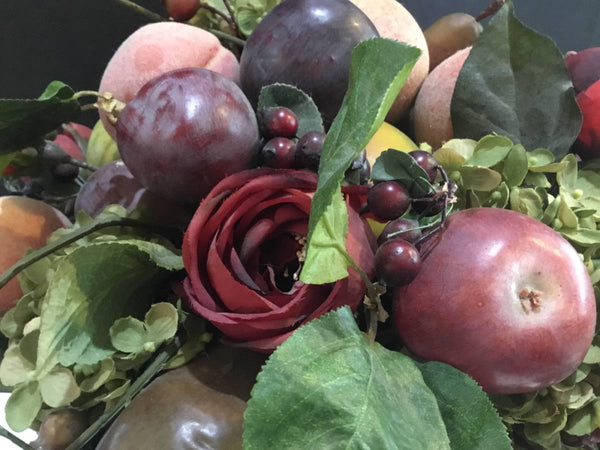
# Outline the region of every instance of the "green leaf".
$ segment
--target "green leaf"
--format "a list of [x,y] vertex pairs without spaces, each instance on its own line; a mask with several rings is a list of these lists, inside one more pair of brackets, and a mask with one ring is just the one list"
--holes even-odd
[[282,449],[344,448],[403,449],[449,449],[450,445],[436,400],[413,361],[401,353],[389,351],[377,343],[371,343],[366,335],[360,332],[349,308],[345,307],[324,316],[300,328],[274,351],[259,375],[244,415],[244,450],[271,448]]
[[60,261],[42,304],[40,335],[37,364],[38,376],[43,377],[56,364],[55,357],[66,367],[76,364],[94,364],[112,355],[115,351],[111,345],[108,330],[117,318],[130,315],[139,316],[145,312],[156,294],[156,289],[165,278],[168,270],[176,270],[182,267],[181,258],[162,245],[145,241],[126,240],[99,243],[77,248]]
[[177,309],[172,304],[165,302],[153,304],[145,317],[145,325],[147,330],[148,338],[155,343],[162,343],[174,337],[178,326],[178,316]]
[[[330,269],[334,262],[328,259],[331,254],[330,250],[314,245],[313,236],[318,226],[320,230],[334,224],[341,228],[331,230],[334,235],[340,236],[347,227],[347,219],[341,220],[331,217],[325,222],[325,215],[330,214],[338,214],[340,207],[331,207],[333,201],[339,203],[340,187],[346,170],[363,149],[382,124],[387,113],[421,53],[419,49],[389,39],[375,38],[361,42],[353,50],[351,60],[349,86],[340,109],[325,139],[320,162],[318,186],[312,201],[308,236],[307,259],[301,274],[301,280],[306,283],[319,284],[335,281],[341,277],[347,276],[347,262],[336,257],[335,264],[341,264],[336,269]],[[320,275],[326,268],[331,276],[327,277]]]
[[550,226],[557,215],[560,207],[562,203],[562,196],[559,196],[550,202],[548,206],[545,210],[541,220],[543,223]]
[[447,172],[458,171],[465,164],[466,160],[463,156],[451,148],[443,147],[436,151],[435,151],[433,155],[436,160]]
[[15,157],[16,153],[10,153],[6,154],[0,154],[0,178],[2,178],[2,173],[6,167],[10,164],[14,157]]
[[117,319],[114,324],[110,327],[110,332],[111,344],[119,351],[126,353],[141,353],[144,349],[144,345],[147,341],[146,331],[143,323],[139,320],[131,317]]
[[478,143],[479,142],[471,139],[452,139],[445,142],[440,149],[448,149],[452,150],[459,155],[462,156],[465,161],[471,158],[473,154]]
[[534,189],[528,188],[513,188],[510,195],[510,206],[512,210],[525,214],[538,220],[542,219],[544,210],[543,207],[543,202],[540,196]]
[[596,399],[595,401],[576,411],[569,415],[567,424],[564,430],[568,433],[575,436],[582,436],[590,433],[600,427],[600,399]]
[[63,123],[75,120],[79,117],[81,111],[79,103],[73,98],[74,92],[71,88],[59,81],[53,81],[38,99],[0,99],[0,154],[8,154],[22,149],[35,142],[46,134],[57,128]]
[[502,176],[497,172],[491,169],[484,167],[463,166],[460,170],[463,185],[463,189],[479,191],[491,191],[498,187],[502,180]]
[[560,233],[571,242],[584,246],[594,245],[600,242],[600,230],[581,229],[577,230],[573,230],[561,229]]
[[426,384],[435,394],[450,440],[451,448],[464,450],[485,448],[494,449],[511,449],[511,442],[497,412],[487,396],[471,377],[448,365],[437,362],[429,362],[419,366]]
[[502,171],[505,180],[509,188],[517,187],[523,183],[528,173],[528,160],[526,152],[522,145],[515,145],[510,151],[505,159]]
[[1,363],[0,364],[0,381],[2,385],[11,387],[29,380],[29,376],[35,371],[35,365],[26,359],[21,353],[19,346],[14,344],[9,346],[5,352]]
[[467,164],[473,166],[492,167],[505,159],[513,146],[512,141],[504,136],[490,135],[482,138],[477,144],[474,150],[474,154],[468,159]]
[[566,154],[578,135],[582,122],[582,116],[576,102],[569,73],[560,50],[552,40],[523,25],[514,15],[512,2],[508,2],[494,16],[475,43],[458,77],[451,104],[452,123],[455,137],[480,137],[493,132],[506,136],[516,143],[520,143],[527,148],[545,147],[560,158]]
[[585,357],[583,362],[586,364],[596,364],[600,363],[600,347],[596,346],[597,345],[592,345],[588,351]]
[[315,284],[322,284],[331,282],[348,276],[347,268],[348,264],[345,242],[348,229],[348,218],[346,204],[340,192],[329,205],[325,213],[317,223],[312,236],[311,245],[312,251],[308,252],[300,278],[306,283]]
[[101,362],[99,366],[97,371],[91,376],[85,379],[80,383],[80,387],[81,391],[86,392],[94,392],[106,383],[112,378],[115,373],[115,364],[113,359],[107,358]]
[[422,197],[434,191],[428,179],[428,175],[422,167],[418,165],[413,157],[406,152],[390,149],[381,153],[374,163],[371,174],[371,179],[375,181],[388,181],[395,180],[404,185],[413,197],[417,198]]
[[540,187],[546,189],[550,188],[551,184],[545,174],[541,173],[533,172],[528,172],[524,180],[524,184],[528,186]]
[[24,431],[31,426],[42,406],[42,400],[40,390],[38,383],[34,381],[17,387],[11,394],[5,406],[6,421],[13,431],[18,432]]
[[561,171],[557,173],[557,183],[562,187],[566,189],[571,190],[575,189],[578,179],[578,167],[577,160],[575,154],[572,153],[565,156],[562,161],[566,163],[566,167]]
[[293,111],[298,120],[298,130],[296,134],[300,137],[309,132],[314,131],[323,131],[324,129],[321,115],[317,107],[311,97],[298,88],[287,84],[278,83],[263,87],[260,92],[257,109],[259,115],[264,113],[267,109],[280,106],[285,107]]
[[557,216],[564,226],[568,228],[577,228],[579,223],[578,217],[571,209],[564,200],[562,194],[561,197],[562,200],[559,206]]
[[57,367],[39,381],[40,390],[43,401],[49,406],[53,408],[63,407],[68,405],[80,395],[80,389],[70,369],[62,367]]

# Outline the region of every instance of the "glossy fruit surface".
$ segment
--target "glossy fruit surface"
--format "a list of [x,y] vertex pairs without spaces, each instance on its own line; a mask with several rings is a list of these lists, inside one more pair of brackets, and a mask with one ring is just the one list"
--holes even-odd
[[190,19],[195,15],[199,8],[199,0],[162,0],[162,4],[163,3],[170,17],[178,21],[186,21]]
[[576,94],[577,93],[584,91],[600,79],[600,47],[592,47],[576,52],[571,52],[567,53],[565,60],[571,76]]
[[306,134],[299,139],[296,145],[295,168],[300,169],[308,169],[317,172],[319,166],[321,153],[326,135],[322,132],[317,131],[313,131]]
[[428,176],[430,182],[434,182],[437,176],[439,166],[437,162],[431,153],[421,150],[416,150],[409,153],[415,160],[420,167],[424,169]]
[[385,241],[378,249],[375,256],[375,262],[377,278],[382,283],[389,286],[402,286],[408,284],[417,276],[422,264],[419,252],[412,244],[402,239],[395,238]]
[[32,444],[33,448],[40,450],[65,450],[89,425],[87,415],[83,412],[68,408],[56,409],[50,414],[44,418],[40,426],[37,439]]
[[222,347],[183,367],[164,373],[144,389],[118,417],[103,437],[95,450],[121,450],[138,449],[151,450],[182,449],[195,450],[216,449],[231,450],[242,449],[242,436],[243,414],[258,372],[265,358],[249,351]]
[[274,108],[270,108],[262,114],[259,120],[259,125],[261,130],[261,134],[265,137],[278,137],[291,138],[295,136],[298,129],[298,120],[295,114],[290,109],[283,107],[278,107]]
[[448,217],[443,231],[426,240],[420,248],[423,264],[416,278],[408,286],[394,290],[394,312],[397,329],[406,346],[420,358],[445,362],[469,374],[490,394],[531,392],[560,381],[573,373],[583,359],[592,341],[596,320],[596,309],[593,289],[587,271],[578,254],[569,243],[551,228],[523,214],[504,209],[478,208],[459,212]]
[[393,181],[388,181],[377,184],[370,189],[367,195],[367,205],[371,213],[376,217],[382,220],[392,220],[397,218],[404,214],[409,208],[411,201],[408,191],[401,185]]
[[282,137],[277,137],[268,141],[261,150],[259,156],[259,164],[262,166],[275,168],[288,169],[293,168],[295,163],[295,157],[296,145],[292,140]]
[[268,13],[249,37],[243,50],[240,62],[240,78],[242,88],[252,103],[256,104],[260,90],[264,86],[278,82],[294,85],[311,95],[324,117],[326,123],[330,124],[339,110],[348,85],[351,52],[356,45],[366,39],[379,36],[374,25],[362,11],[347,0],[285,0]]
[[366,146],[367,157],[372,167],[378,156],[384,151],[390,149],[390,148],[407,152],[418,149],[418,146],[404,133],[395,127],[386,122],[384,122],[377,131]]
[[[420,226],[419,225],[418,221],[406,218],[398,218],[386,224],[378,238],[378,243],[380,246],[384,242],[390,239],[400,238],[413,244],[422,234],[421,229],[414,229]],[[394,236],[390,236],[393,232]]]
[[188,68],[170,72],[154,79],[144,86],[122,112],[117,123],[117,142],[123,160],[134,176],[147,188],[162,196],[179,203],[197,203],[208,193],[211,188],[228,175],[254,167],[258,149],[258,128],[254,111],[238,86],[230,80],[214,72],[203,69]]
[[425,28],[424,33],[429,51],[430,63],[430,71],[434,69],[437,65],[457,51],[473,45],[483,30],[482,25],[471,15],[464,13],[452,13],[443,16],[426,29]]

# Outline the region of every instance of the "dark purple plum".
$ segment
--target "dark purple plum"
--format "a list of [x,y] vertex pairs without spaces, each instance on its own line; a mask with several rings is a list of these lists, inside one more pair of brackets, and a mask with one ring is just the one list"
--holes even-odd
[[261,87],[278,82],[294,85],[311,95],[324,117],[326,124],[330,124],[338,111],[348,86],[351,53],[354,47],[363,40],[379,36],[375,27],[365,14],[348,0],[285,0],[267,14],[250,36],[242,53],[240,64],[240,77],[242,88],[252,103],[256,104]]
[[241,90],[235,83],[221,75],[206,69],[186,68],[169,72],[149,81],[127,105],[121,113],[116,126],[118,147],[123,160],[132,173],[144,187],[166,198],[179,203],[197,204],[221,180],[231,174],[254,167],[256,163],[259,137],[257,121],[253,109]]
[[180,206],[171,202],[144,188],[122,161],[115,161],[104,166],[93,173],[82,187],[75,200],[75,211],[83,211],[93,218],[99,215],[108,205],[115,204],[121,205],[130,212],[138,209],[142,213],[142,217],[157,223],[165,225],[174,225],[184,228],[191,218],[190,214]]

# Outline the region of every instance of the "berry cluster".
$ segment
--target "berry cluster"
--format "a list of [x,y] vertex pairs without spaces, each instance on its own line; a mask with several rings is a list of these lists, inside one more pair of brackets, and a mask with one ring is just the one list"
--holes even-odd
[[[423,237],[418,220],[402,217],[411,209],[420,216],[435,215],[445,208],[444,195],[433,195],[423,198],[413,199],[406,187],[396,181],[386,181],[375,184],[369,191],[367,198],[367,208],[378,220],[389,221],[378,238],[379,247],[375,257],[377,279],[383,284],[391,286],[400,286],[410,283],[417,275],[421,266],[421,257],[417,248]],[[427,174],[430,182],[435,182],[438,172],[438,163],[432,155],[425,151],[417,150],[409,153],[417,163]]]

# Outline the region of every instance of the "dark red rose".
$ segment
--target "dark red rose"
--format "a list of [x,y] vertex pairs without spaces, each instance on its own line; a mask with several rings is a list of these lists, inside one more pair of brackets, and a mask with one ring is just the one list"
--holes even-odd
[[[220,182],[201,203],[186,232],[183,245],[183,259],[188,275],[184,283],[188,306],[219,328],[230,342],[259,351],[271,351],[287,338],[297,327],[333,309],[347,304],[355,310],[364,298],[365,287],[358,274],[351,269],[349,277],[334,283],[323,285],[306,285],[296,279],[301,268],[299,264],[307,231],[311,200],[317,184],[317,175],[306,171],[258,169],[232,175]],[[370,229],[358,213],[361,201],[366,193],[366,187],[350,187],[344,189],[349,217],[349,231],[346,241],[348,252],[367,274],[373,274],[375,241]]]

